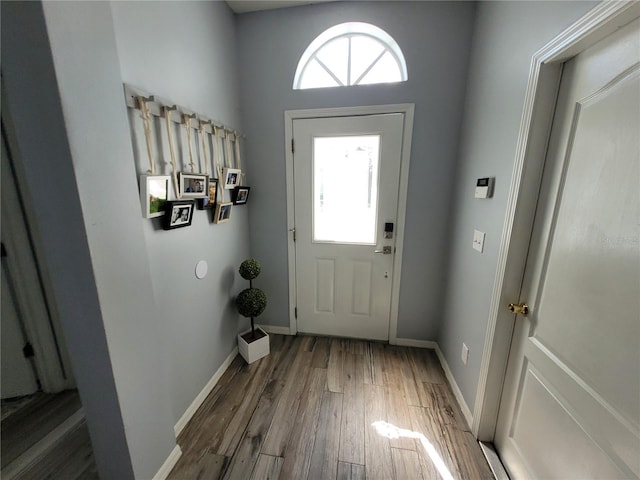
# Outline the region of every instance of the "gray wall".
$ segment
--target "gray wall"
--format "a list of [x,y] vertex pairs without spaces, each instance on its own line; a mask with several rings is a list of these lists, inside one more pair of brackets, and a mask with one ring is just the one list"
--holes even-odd
[[[1,2],[2,48],[3,127],[7,129],[11,151],[16,164],[31,229],[36,231],[35,243],[41,270],[51,293],[64,330],[77,384],[81,394],[99,470],[104,479],[125,479],[133,477],[133,469],[126,437],[119,395],[127,396],[113,379],[117,372],[110,359],[111,347],[107,341],[106,313],[102,312],[96,280],[100,273],[94,272],[87,230],[83,216],[80,193],[64,120],[42,6],[39,2]],[[132,246],[134,251],[140,247],[142,233],[139,227]],[[142,285],[143,298],[150,290],[148,282]],[[101,166],[96,173],[100,176],[104,173]],[[113,152],[117,154],[119,148],[115,145]],[[165,432],[161,436],[169,443]]]
[[[241,15],[238,19],[238,35],[242,113],[248,135],[246,146],[249,183],[252,187],[250,222],[252,255],[263,262],[264,270],[259,282],[269,296],[269,306],[260,319],[261,323],[288,326],[288,280],[284,127],[283,112],[293,109],[401,103],[416,103],[411,161],[397,337],[416,339],[435,340],[440,323],[444,293],[451,197],[474,12],[474,4],[458,2],[337,2]],[[300,56],[315,37],[331,26],[348,21],[370,22],[388,32],[400,46],[407,62],[409,81],[398,84],[361,86],[338,89],[292,90],[293,77]]]
[[[172,427],[235,345],[235,333],[243,326],[229,301],[245,283],[236,275],[237,264],[249,254],[248,232],[252,240],[252,254],[264,262],[260,283],[271,299],[261,322],[288,326],[287,249],[283,111],[293,109],[411,102],[416,103],[398,337],[438,341],[469,406],[473,406],[507,195],[531,54],[593,5],[573,2],[482,2],[475,30],[468,88],[467,72],[475,5],[455,2],[346,2],[243,15],[236,21],[223,2],[148,2],[80,3],[50,2],[29,4],[2,2],[2,74],[13,144],[21,161],[21,175],[39,236],[44,270],[54,292],[87,416],[100,471],[104,478],[152,478],[175,444]],[[236,208],[231,222],[212,226],[206,212],[196,212],[193,227],[169,232],[160,231],[158,221],[141,219],[136,176],[146,168],[139,118],[125,110],[121,82],[130,83],[247,132],[245,153],[252,196],[249,206]],[[390,33],[404,50],[410,77],[404,84],[355,87],[336,90],[292,91],[291,86],[297,61],[309,42],[327,28],[343,21],[369,21]],[[496,197],[483,202],[472,199],[475,177],[496,175]],[[470,247],[473,227],[488,232],[483,256]],[[209,276],[197,281],[192,270],[201,258],[209,262]],[[458,356],[462,340],[472,348],[468,367],[463,367]],[[465,91],[463,145],[458,153]],[[158,147],[166,153],[166,141],[160,133]]]
[[[473,411],[492,292],[498,257],[499,244],[506,207],[531,58],[534,53],[595,5],[590,2],[484,2],[479,5],[466,99],[464,123],[455,193],[453,215],[455,220],[450,235],[451,247],[444,315],[438,342],[468,405]],[[494,198],[486,200],[474,199],[475,179],[487,176],[496,176]],[[486,233],[484,253],[480,254],[471,248],[474,228]],[[463,341],[471,348],[466,368],[459,358]]]
[[[2,79],[15,121],[14,134],[26,184],[25,194],[36,208],[35,225],[41,237],[47,275],[55,290],[55,298],[68,343],[102,479],[152,478],[175,446],[174,424],[233,349],[237,331],[246,326],[232,307],[231,299],[245,283],[236,273],[239,262],[248,256],[248,207],[237,208],[230,222],[213,226],[208,212],[196,212],[192,227],[168,232],[159,229],[159,221],[141,218],[137,176],[146,161],[137,117],[126,112],[121,82],[128,82],[240,129],[234,49],[234,17],[223,2],[114,2],[88,2],[2,3]],[[209,262],[209,276],[197,281],[193,268],[201,258]]]
[[[236,311],[231,299],[247,284],[237,273],[238,266],[249,254],[248,212],[252,205],[233,207],[231,221],[223,224],[212,224],[212,211],[195,211],[192,227],[168,231],[159,230],[159,220],[140,220],[144,233],[156,303],[161,313],[158,321],[164,332],[165,345],[170,357],[170,371],[167,379],[171,393],[173,418],[175,423],[236,345],[235,334],[249,324]],[[224,2],[112,2],[115,35],[119,57],[122,81],[162,97],[241,131],[237,83],[234,16]],[[129,117],[134,140],[135,167],[138,174],[146,172],[148,162],[143,130],[139,113],[131,110]],[[168,143],[163,119],[155,122],[158,174],[170,174]],[[185,131],[182,127],[181,138],[176,139],[183,165],[189,161]],[[198,260],[206,260],[209,268],[207,276],[201,280],[195,279],[194,270]],[[195,151],[199,138],[194,135],[192,139]]]

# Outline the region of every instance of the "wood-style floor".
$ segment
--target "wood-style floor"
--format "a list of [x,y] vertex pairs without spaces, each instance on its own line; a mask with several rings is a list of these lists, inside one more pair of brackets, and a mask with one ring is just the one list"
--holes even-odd
[[16,402],[16,408],[9,402],[3,401],[2,410],[9,410],[2,417],[0,439],[0,475],[3,480],[58,479],[63,480],[97,480],[98,476],[91,444],[78,393],[74,389],[56,394],[37,393],[24,401]]
[[170,475],[169,480],[204,479],[385,479],[493,479],[492,474],[458,407],[434,351],[392,346],[374,342],[319,337],[271,335],[271,354],[251,365],[238,356],[179,436],[178,441],[183,453]]

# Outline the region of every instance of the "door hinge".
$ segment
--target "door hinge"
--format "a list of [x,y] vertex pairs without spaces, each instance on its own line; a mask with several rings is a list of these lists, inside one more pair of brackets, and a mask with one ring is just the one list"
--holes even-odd
[[298,318],[297,307],[295,307],[294,310],[294,315],[296,319]]
[[25,358],[29,358],[34,357],[35,354],[33,346],[28,341],[23,348],[22,351],[23,351],[23,355]]
[[293,138],[291,140],[291,152],[294,153],[295,153],[295,142]]
[[292,232],[293,237],[293,241],[296,242],[297,237],[296,235],[296,231],[295,227],[288,230],[291,232]]
[[516,304],[512,303],[508,305],[508,310],[513,313],[518,315],[527,316],[529,313],[529,307],[526,303]]

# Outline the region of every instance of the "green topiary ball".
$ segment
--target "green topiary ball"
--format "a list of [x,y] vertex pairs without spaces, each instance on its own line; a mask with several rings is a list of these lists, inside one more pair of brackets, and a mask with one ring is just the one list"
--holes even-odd
[[236,305],[240,314],[245,317],[251,318],[259,316],[265,309],[267,304],[267,298],[265,293],[261,289],[255,288],[247,288],[238,295],[236,299]]
[[241,264],[239,268],[239,272],[242,277],[247,280],[251,280],[256,278],[260,274],[261,268],[261,264],[256,260],[252,258],[246,260]]

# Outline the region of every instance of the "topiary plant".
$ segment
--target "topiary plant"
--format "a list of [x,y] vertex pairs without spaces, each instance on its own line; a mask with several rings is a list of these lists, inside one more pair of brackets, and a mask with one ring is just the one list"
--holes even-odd
[[247,288],[240,293],[236,299],[236,305],[240,314],[245,317],[250,318],[259,316],[264,310],[266,308],[267,300],[266,294],[260,289],[256,288]]
[[265,310],[267,303],[267,298],[265,293],[260,289],[252,287],[252,280],[256,278],[260,273],[261,269],[259,262],[251,258],[246,260],[240,265],[239,272],[242,277],[250,282],[250,287],[242,291],[236,298],[235,302],[239,313],[243,316],[251,319],[251,338],[255,339],[255,333],[254,318],[258,316]]
[[260,263],[256,260],[251,258],[242,262],[239,269],[239,272],[242,277],[243,278],[250,281],[254,279],[259,275],[261,271],[261,267]]

